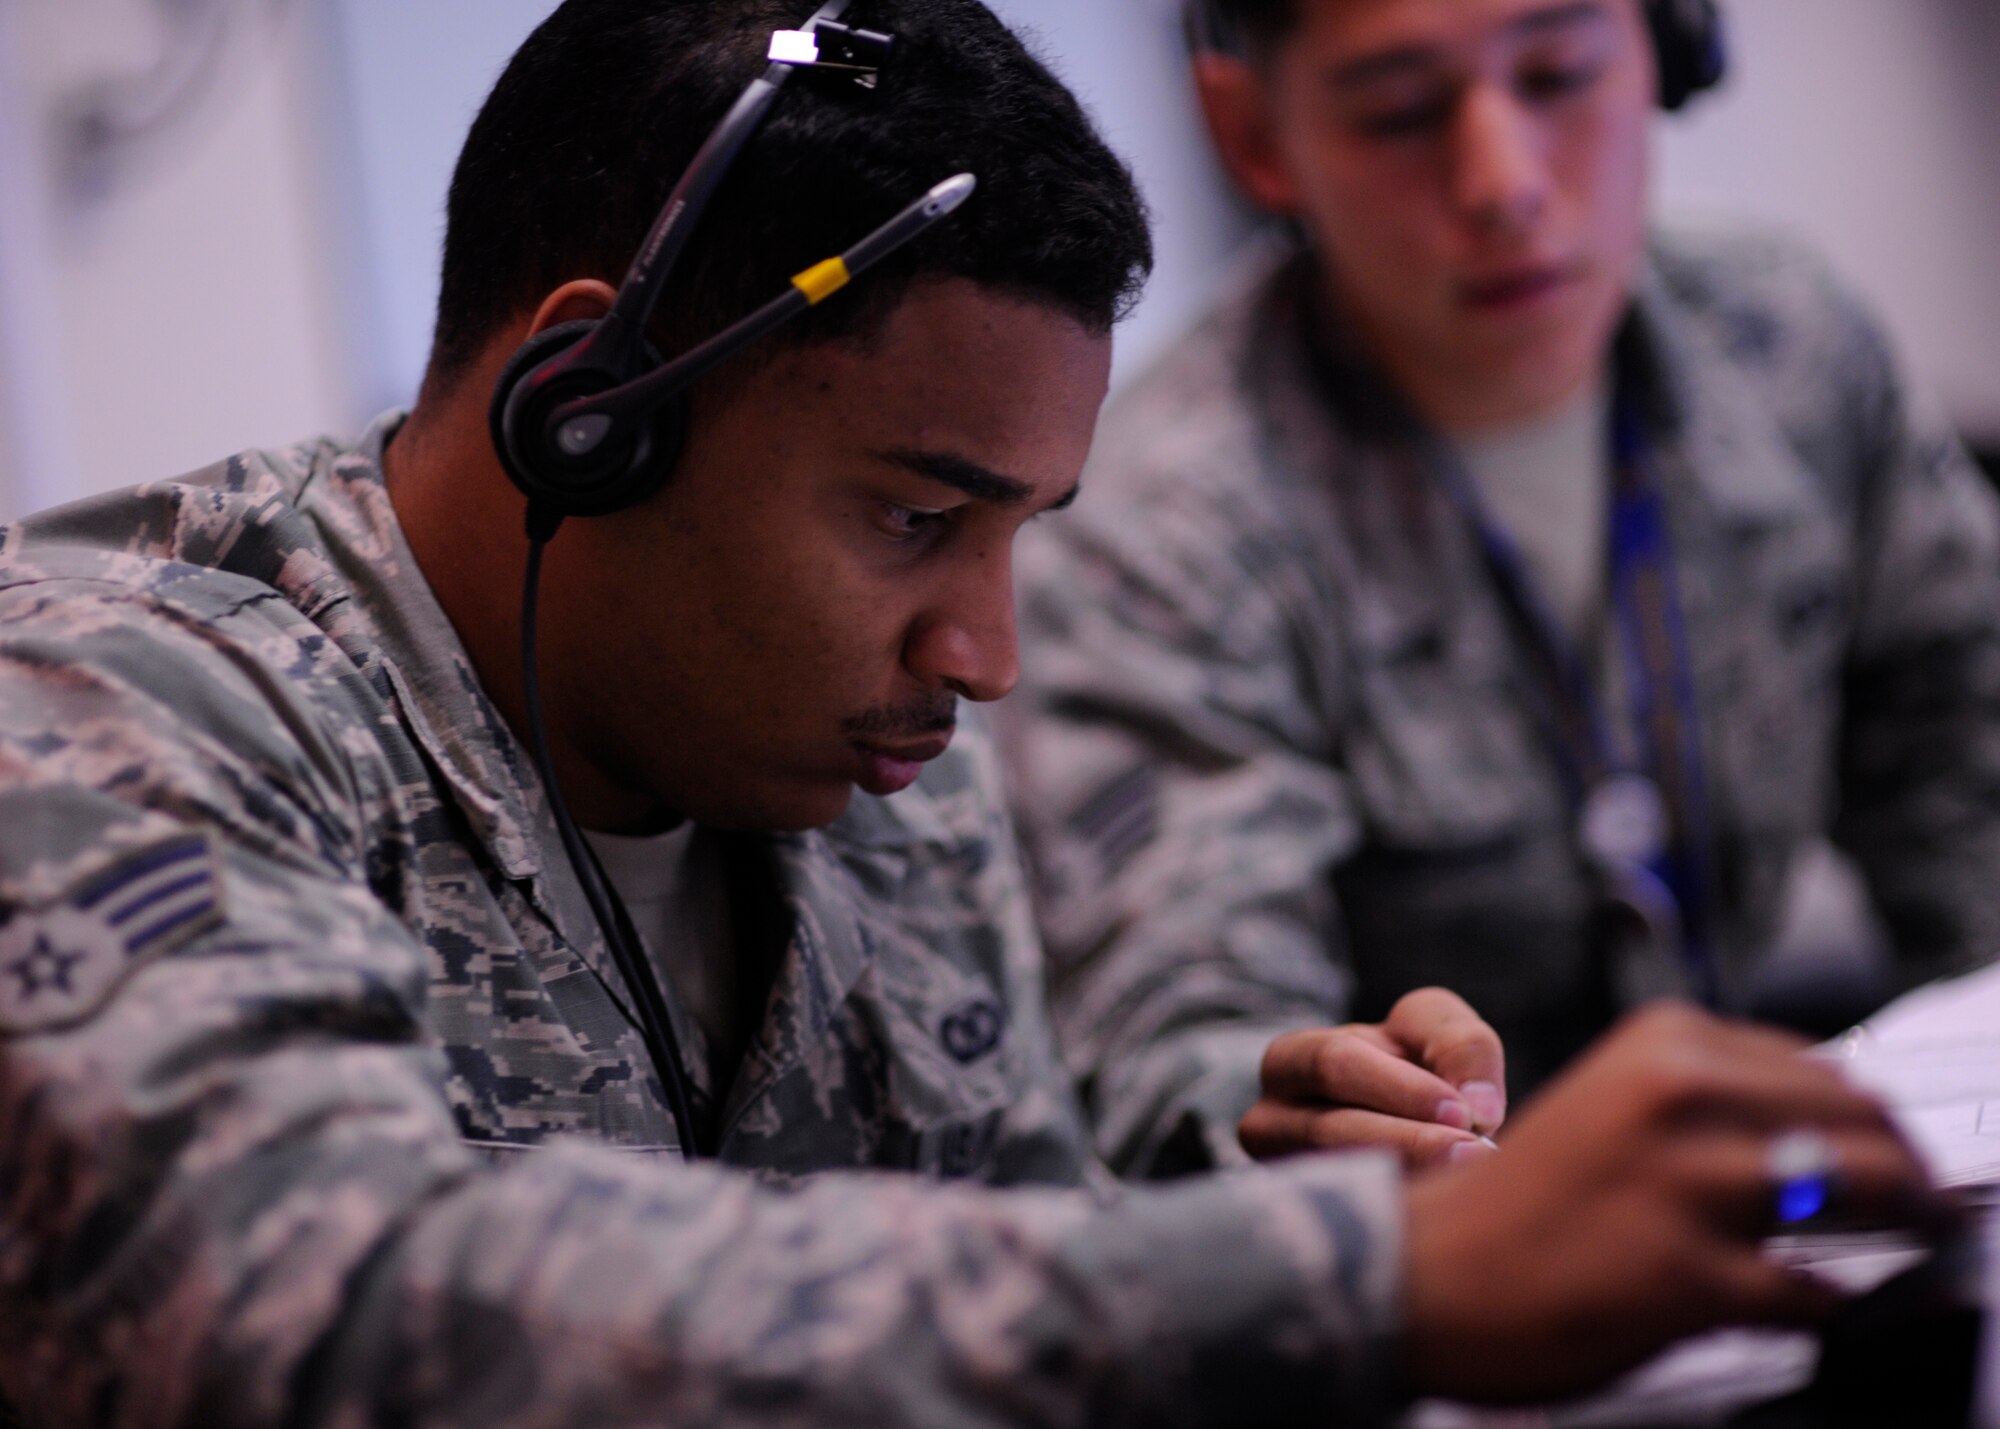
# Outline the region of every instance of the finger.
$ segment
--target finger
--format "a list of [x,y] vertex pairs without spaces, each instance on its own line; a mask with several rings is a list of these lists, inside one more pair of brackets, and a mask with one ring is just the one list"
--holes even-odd
[[1493,1154],[1489,1145],[1471,1134],[1429,1122],[1415,1121],[1352,1108],[1319,1109],[1265,1100],[1252,1108],[1238,1124],[1239,1141],[1254,1158],[1264,1160],[1305,1153],[1373,1148],[1395,1151],[1407,1169],[1423,1169]]
[[1797,1033],[1768,1024],[1710,1014],[1703,1011],[1702,1016],[1711,1036],[1718,1042],[1738,1050],[1763,1052],[1776,1056],[1801,1054],[1811,1050],[1812,1042]]
[[[1900,1139],[1850,1130],[1819,1128],[1831,1151],[1829,1216],[1842,1225],[1911,1227],[1932,1230],[1950,1223],[1954,1204],[1932,1186],[1924,1165]],[[1755,1240],[1780,1228],[1775,1223],[1777,1188],[1771,1177],[1768,1138],[1717,1133],[1686,1138],[1663,1160],[1667,1172],[1708,1222],[1742,1240]]]
[[1850,1081],[1839,1063],[1820,1057],[1812,1046],[1790,1032],[1750,1023],[1717,1022],[1719,1042],[1765,1063],[1793,1095],[1814,1099],[1829,1112],[1855,1124],[1883,1130],[1902,1139],[1902,1131],[1874,1091]]
[[1378,1045],[1360,1029],[1341,1028],[1294,1033],[1274,1040],[1263,1063],[1263,1087],[1266,1097],[1283,1102],[1356,1106],[1415,1121],[1436,1122],[1462,1130],[1470,1130],[1474,1116],[1455,1086],[1405,1058]]
[[1399,1057],[1405,1056],[1405,1049],[1378,1024],[1355,1023],[1342,1026],[1338,1031],[1359,1038],[1384,1051]]
[[1779,1262],[1754,1249],[1714,1248],[1690,1258],[1706,1292],[1700,1327],[1720,1322],[1783,1327],[1809,1327],[1824,1320],[1839,1308],[1849,1296],[1836,1286],[1808,1272]]
[[[1507,1113],[1507,1097],[1503,1071],[1489,1080],[1474,1077],[1455,1085],[1455,1090],[1469,1113],[1471,1129],[1477,1133],[1493,1133],[1504,1123]],[[1409,1048],[1378,1024],[1349,1024],[1339,1030],[1360,1039],[1400,1060],[1409,1061],[1412,1055]],[[1436,1067],[1427,1067],[1452,1086],[1454,1080]],[[1453,1125],[1457,1124],[1456,1113],[1446,1113],[1439,1118]]]
[[1665,1121],[1720,1120],[1767,1132],[1789,1125],[1807,1123],[1855,1126],[1889,1134],[1893,1127],[1879,1101],[1848,1083],[1833,1067],[1800,1054],[1800,1044],[1787,1035],[1745,1025],[1730,1024],[1695,1011],[1676,1007],[1652,1011],[1632,1020],[1620,1045],[1642,1061],[1653,1114]]
[[1837,1126],[1888,1136],[1900,1136],[1885,1107],[1874,1097],[1851,1085],[1832,1070],[1793,1056],[1762,1065],[1713,1062],[1701,1073],[1701,1085],[1692,1088],[1686,1112],[1766,1132],[1801,1124]]
[[1444,988],[1419,989],[1399,999],[1383,1025],[1384,1031],[1421,1064],[1461,1091],[1474,1115],[1475,1128],[1485,1130],[1498,1126],[1506,1115],[1504,1050],[1498,1034],[1462,998]]

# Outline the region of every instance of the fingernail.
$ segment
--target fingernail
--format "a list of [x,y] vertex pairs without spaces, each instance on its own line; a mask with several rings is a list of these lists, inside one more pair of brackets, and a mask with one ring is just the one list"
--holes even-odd
[[1448,1163],[1454,1165],[1482,1160],[1495,1154],[1499,1148],[1492,1143],[1482,1138],[1457,1143],[1451,1146],[1447,1154]]
[[1459,1092],[1470,1109],[1474,1127],[1491,1128],[1499,1125],[1505,1119],[1506,1099],[1503,1090],[1492,1082],[1476,1081],[1460,1086]]
[[1455,1098],[1441,1101],[1435,1110],[1433,1120],[1442,1125],[1461,1131],[1471,1131],[1473,1123],[1473,1114],[1465,1103]]

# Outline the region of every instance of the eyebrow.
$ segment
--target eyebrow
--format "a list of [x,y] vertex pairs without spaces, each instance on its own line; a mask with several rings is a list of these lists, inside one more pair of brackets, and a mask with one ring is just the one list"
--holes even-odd
[[1602,0],[1570,0],[1570,3],[1532,12],[1511,22],[1504,28],[1518,35],[1529,37],[1586,23],[1604,22],[1609,20],[1609,14]]
[[[950,487],[978,500],[1002,507],[1018,507],[1029,503],[1034,497],[1034,488],[1028,483],[993,471],[952,453],[910,448],[893,448],[878,453],[879,459],[925,478]],[[1047,510],[1066,509],[1076,498],[1080,487],[1074,485]]]
[[[1330,69],[1325,80],[1333,89],[1349,90],[1362,88],[1382,80],[1428,71],[1436,66],[1443,50],[1436,45],[1410,44],[1363,55]],[[1529,38],[1578,25],[1609,19],[1603,0],[1572,0],[1565,4],[1533,11],[1508,22],[1503,28],[1509,34]]]

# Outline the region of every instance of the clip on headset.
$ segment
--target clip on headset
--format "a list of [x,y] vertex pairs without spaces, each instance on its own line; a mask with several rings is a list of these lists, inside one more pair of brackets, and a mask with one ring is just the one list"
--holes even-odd
[[769,56],[774,63],[813,67],[817,70],[849,73],[860,87],[873,89],[894,42],[892,36],[842,25],[822,18],[806,30],[775,32]]
[[624,908],[566,807],[555,774],[540,702],[536,636],[540,566],[544,549],[566,517],[608,514],[641,501],[663,482],[681,453],[688,388],[717,365],[827,298],[957,209],[974,191],[976,179],[963,173],[943,181],[849,249],[794,276],[785,292],[678,358],[661,363],[644,338],[654,309],[694,227],[743,147],[759,128],[794,70],[829,69],[872,89],[893,37],[839,24],[850,0],[827,0],[802,30],[776,32],[764,74],[750,83],[700,149],[672,192],[603,319],[558,325],[534,336],[510,361],[497,386],[489,419],[502,466],[527,497],[529,547],[523,599],[521,649],[524,705],[531,748],[566,853],[635,1007],[612,998],[645,1042],[685,1156],[697,1154],[684,1067],[662,985]]

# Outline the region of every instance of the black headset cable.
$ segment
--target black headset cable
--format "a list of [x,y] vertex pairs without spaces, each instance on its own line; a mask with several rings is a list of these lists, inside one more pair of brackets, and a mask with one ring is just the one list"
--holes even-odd
[[613,1001],[644,1042],[674,1122],[684,1158],[692,1161],[698,1155],[683,1059],[658,975],[647,957],[625,905],[611,885],[566,806],[554,768],[540,699],[537,633],[540,573],[544,549],[562,522],[531,505],[528,518],[529,547],[522,604],[521,631],[522,688],[531,754],[539,771],[563,847],[620,974],[636,1004],[637,1015],[612,993]]

